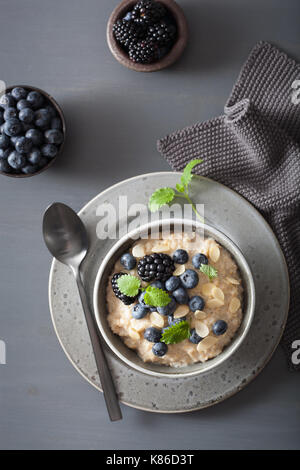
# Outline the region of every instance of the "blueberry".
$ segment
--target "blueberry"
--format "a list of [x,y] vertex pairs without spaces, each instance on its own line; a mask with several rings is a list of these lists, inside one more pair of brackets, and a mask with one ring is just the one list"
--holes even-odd
[[199,277],[197,273],[194,270],[188,269],[180,276],[181,281],[184,287],[189,289],[193,288],[197,285],[199,281]]
[[2,172],[9,173],[11,172],[11,168],[7,162],[7,160],[5,159],[0,159],[0,171]]
[[37,165],[40,163],[41,159],[41,153],[39,149],[37,148],[32,148],[27,157],[28,162],[32,164],[33,165]]
[[178,264],[185,264],[188,260],[188,254],[185,250],[181,249],[177,249],[173,254],[173,261]]
[[132,312],[132,317],[136,319],[141,319],[145,317],[149,311],[147,307],[139,303],[132,308],[131,314]]
[[8,119],[16,118],[17,116],[17,109],[14,107],[7,107],[4,111],[3,116],[5,121],[10,120]]
[[172,276],[165,282],[165,286],[166,290],[171,292],[175,290],[180,286],[181,282],[179,277],[175,276]]
[[5,149],[0,148],[0,159],[7,159],[7,158],[11,151],[9,148]]
[[46,107],[45,105],[45,109],[47,109],[49,113],[50,118],[52,118],[56,117],[56,112],[55,108],[51,105],[47,105]]
[[133,256],[133,255],[129,253],[126,253],[122,255],[120,259],[120,262],[125,269],[129,270],[133,269],[136,265],[136,260]]
[[157,307],[149,307],[149,311],[152,312],[156,312],[157,311]]
[[59,117],[55,117],[51,119],[51,129],[61,129],[62,127],[62,123],[60,118]]
[[19,138],[19,136],[12,136],[11,138],[10,136],[10,141],[13,146],[15,146],[16,143]]
[[165,286],[163,282],[158,280],[152,282],[151,281],[150,286],[153,287],[160,289],[165,290]]
[[189,306],[190,310],[194,312],[198,310],[203,310],[205,305],[205,303],[202,297],[196,295],[191,298],[189,302]]
[[37,110],[34,115],[34,121],[36,126],[42,129],[46,129],[48,126],[51,118],[49,112],[46,108],[42,108],[38,110]]
[[166,306],[162,307],[157,307],[157,311],[159,314],[164,316],[167,315],[173,314],[176,309],[177,305],[177,304],[174,298],[172,298],[170,302]]
[[2,125],[4,123],[3,112],[0,108],[0,125]]
[[43,146],[42,145],[41,151],[43,156],[50,158],[54,158],[57,154],[57,147],[53,144],[47,144]]
[[189,300],[188,294],[185,288],[183,287],[180,287],[175,290],[172,294],[176,301],[180,304],[188,304]]
[[29,164],[25,165],[22,169],[22,172],[25,174],[31,174],[35,173],[38,169],[39,168],[35,165],[30,165]]
[[201,264],[203,264],[207,265],[208,263],[208,259],[205,255],[201,253],[198,253],[193,256],[192,261],[193,266],[198,269],[200,268]]
[[29,102],[33,109],[37,109],[41,107],[43,103],[44,100],[42,95],[38,92],[36,91],[32,91],[28,93],[27,97],[27,101]]
[[22,127],[22,133],[25,134],[26,134],[26,132],[32,128],[32,123],[27,123],[23,122],[21,123]]
[[156,343],[160,341],[161,337],[161,330],[157,329],[153,327],[150,327],[146,329],[144,333],[144,338],[148,341],[154,343]]
[[10,141],[9,137],[5,134],[1,134],[0,137],[0,149],[4,149],[8,148],[9,144],[10,146]]
[[214,324],[212,328],[213,333],[217,336],[222,335],[227,331],[228,326],[226,322],[222,320],[217,320]]
[[185,315],[184,317],[174,319],[173,315],[168,315],[168,325],[171,326],[175,324],[182,322],[180,321],[185,321],[186,319]]
[[21,100],[17,102],[17,109],[20,111],[26,108],[31,108],[31,104],[25,99],[21,99]]
[[203,338],[201,337],[197,334],[195,329],[191,329],[191,334],[189,338],[189,341],[193,343],[194,344],[198,344]]
[[15,101],[13,97],[9,94],[3,94],[0,98],[0,106],[3,108],[14,107],[15,105]]
[[32,145],[32,141],[29,139],[23,136],[21,137],[20,137],[16,140],[15,147],[17,151],[18,152],[22,154],[28,153],[31,149]]
[[12,151],[9,155],[7,160],[9,164],[13,169],[18,170],[25,166],[26,162],[26,158],[21,154],[16,151]]
[[24,123],[28,124],[32,122],[34,118],[34,111],[30,108],[23,108],[19,113],[19,117],[20,121],[24,122]]
[[25,136],[31,140],[35,146],[40,146],[43,142],[43,135],[40,130],[32,128],[26,132]]
[[28,93],[24,88],[20,87],[16,87],[12,89],[11,94],[14,99],[18,101],[27,97],[27,93]]
[[158,342],[153,345],[152,350],[153,354],[159,357],[160,357],[164,356],[167,352],[168,351],[168,347],[165,343],[161,342]]
[[45,167],[48,163],[48,161],[45,157],[41,157],[40,161],[39,162],[38,167],[41,168]]
[[138,298],[138,302],[144,306],[149,307],[151,307],[145,303],[144,300],[144,298],[146,293],[145,291],[141,293]]
[[16,118],[13,118],[5,122],[4,126],[4,130],[5,134],[12,137],[18,135],[22,130],[22,126],[20,121]]
[[130,21],[132,18],[132,12],[129,11],[124,17],[123,19],[126,21]]

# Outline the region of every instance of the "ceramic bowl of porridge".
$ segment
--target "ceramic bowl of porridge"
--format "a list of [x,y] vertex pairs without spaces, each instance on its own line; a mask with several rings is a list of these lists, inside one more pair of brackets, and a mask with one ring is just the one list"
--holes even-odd
[[156,221],[132,230],[114,245],[103,260],[97,275],[94,288],[94,310],[98,326],[102,336],[111,350],[128,365],[144,373],[156,376],[190,376],[202,373],[217,366],[235,353],[247,335],[254,315],[255,293],[253,278],[248,263],[236,245],[224,234],[212,226],[195,221],[176,219],[168,219],[161,221]]

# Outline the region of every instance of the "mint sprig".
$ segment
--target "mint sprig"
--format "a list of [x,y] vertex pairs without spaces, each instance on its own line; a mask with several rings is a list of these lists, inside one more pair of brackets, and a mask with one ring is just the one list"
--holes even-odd
[[126,295],[130,297],[135,297],[138,293],[141,285],[140,280],[136,277],[128,274],[124,274],[117,279],[117,283],[118,287],[122,294]]
[[182,198],[188,201],[197,217],[203,222],[203,219],[197,210],[189,195],[189,185],[193,177],[192,169],[203,161],[204,160],[198,159],[194,159],[188,163],[184,169],[179,183],[176,184],[176,189],[168,187],[162,188],[157,189],[150,197],[148,205],[150,211],[155,212],[165,205],[171,203],[175,197]]
[[171,298],[168,293],[161,289],[152,286],[148,286],[146,289],[144,299],[145,304],[150,306],[157,307],[163,307],[169,304],[171,300]]
[[165,343],[166,344],[176,344],[190,337],[190,330],[189,323],[186,321],[181,321],[181,322],[173,324],[173,325],[165,329],[161,339],[161,341]]
[[201,263],[200,270],[200,271],[206,275],[209,279],[210,280],[218,276],[218,273],[217,269],[210,265],[202,264]]

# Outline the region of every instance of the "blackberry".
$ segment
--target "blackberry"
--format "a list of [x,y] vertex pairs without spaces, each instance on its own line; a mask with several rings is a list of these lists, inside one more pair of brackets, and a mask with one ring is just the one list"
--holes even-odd
[[158,56],[158,49],[156,45],[149,41],[145,40],[144,40],[132,45],[129,49],[129,56],[131,60],[137,63],[146,64],[152,63],[153,62],[157,60]]
[[155,279],[156,280],[164,281],[168,279],[172,274],[175,269],[174,263],[172,259],[169,255],[161,253],[152,253],[154,254],[144,256],[138,263],[137,271],[140,278],[144,281],[148,282]]
[[136,23],[141,24],[152,24],[158,21],[166,14],[166,10],[164,6],[158,2],[151,0],[140,0],[135,6],[132,12],[131,17]]
[[116,297],[120,299],[125,305],[129,305],[136,301],[137,296],[133,297],[130,297],[126,295],[121,293],[118,286],[117,281],[121,276],[125,275],[125,273],[121,272],[114,274],[111,281],[113,291]]
[[148,31],[147,37],[153,42],[161,46],[164,46],[173,44],[176,38],[176,26],[173,24],[169,24],[163,21],[149,26]]
[[145,34],[144,28],[141,25],[137,24],[130,20],[121,19],[116,22],[113,26],[114,35],[116,39],[123,47],[127,48],[136,43],[141,39],[142,39]]

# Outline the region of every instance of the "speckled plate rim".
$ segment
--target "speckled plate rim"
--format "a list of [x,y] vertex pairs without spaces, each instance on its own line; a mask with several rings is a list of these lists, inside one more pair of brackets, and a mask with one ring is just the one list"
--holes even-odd
[[[247,380],[242,383],[234,390],[224,394],[217,400],[210,402],[205,405],[198,405],[192,408],[188,409],[161,410],[148,408],[131,403],[120,398],[120,402],[130,407],[144,411],[155,413],[174,414],[188,413],[208,408],[222,402],[235,395],[253,381],[265,367],[271,359],[281,340],[285,327],[287,321],[290,301],[290,284],[287,264],[281,248],[277,239],[272,229],[256,208],[252,205],[243,197],[228,187],[223,184],[206,177],[201,176],[201,180],[207,180],[216,183],[225,190],[231,193],[240,200],[249,205],[266,229],[271,235],[281,258],[282,266],[284,268],[287,284],[287,300],[280,333],[277,339],[269,353],[259,369],[257,369],[255,374],[250,375]],[[52,309],[51,288],[54,275],[55,259],[53,259],[51,265],[48,286],[48,294],[50,314],[54,329],[59,342],[65,354],[71,363],[80,375],[97,390],[102,392],[101,387],[96,384],[81,371],[68,352],[63,342],[60,337],[55,321],[53,307]],[[103,197],[113,189],[140,178],[156,177],[161,176],[181,175],[180,172],[167,171],[165,172],[156,172],[137,175],[118,182],[99,193],[82,207],[78,212],[79,216],[87,210],[89,206],[93,204],[99,197]]]

